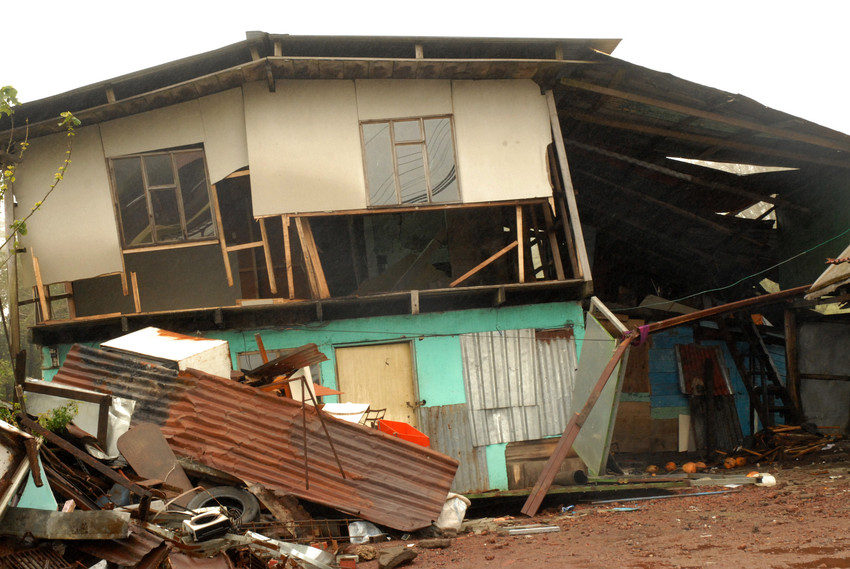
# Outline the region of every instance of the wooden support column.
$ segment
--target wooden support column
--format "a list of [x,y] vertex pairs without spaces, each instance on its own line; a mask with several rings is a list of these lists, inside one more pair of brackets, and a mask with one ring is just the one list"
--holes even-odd
[[277,294],[277,288],[273,264],[265,222],[267,221],[264,217],[259,220],[263,247],[264,256],[267,270],[270,289],[273,294]]
[[514,241],[484,261],[468,271],[449,285],[450,287],[454,287],[466,280],[471,276],[478,272],[485,267],[504,255],[519,244],[515,241]]
[[786,308],[784,312],[784,328],[786,343],[786,388],[793,404],[797,412],[801,417],[803,410],[800,393],[800,381],[798,357],[796,314],[794,308]]
[[138,285],[136,272],[132,272],[131,277],[132,289],[134,302],[135,312],[140,314],[141,310],[140,299],[140,295]]
[[310,282],[312,291],[317,298],[329,298],[330,296],[320,259],[308,218],[296,217],[296,228],[298,232]]
[[290,217],[287,215],[281,215],[284,244],[284,248],[288,293],[288,299],[294,299],[295,297],[293,271],[290,237]]
[[524,234],[523,213],[522,206],[516,205],[516,212],[517,239],[518,249],[518,283],[525,283],[525,251],[527,241]]
[[226,274],[228,285],[232,287],[234,283],[229,257],[225,234],[222,221],[216,185],[212,184],[210,188],[216,225]]
[[51,319],[50,307],[49,306],[47,290],[43,282],[38,259],[35,255],[34,251],[31,247],[31,252],[35,277],[36,283],[36,288],[39,304],[42,314],[42,320],[47,321]]
[[557,279],[561,281],[565,280],[565,276],[563,264],[561,258],[558,242],[554,227],[551,205],[548,203],[542,205],[544,215],[544,219],[552,257],[554,263]]
[[[587,255],[583,234],[579,218],[576,200],[569,169],[567,157],[553,92],[547,89],[546,96],[549,110],[552,135],[555,146],[560,167],[564,186],[564,194],[569,212],[569,220],[580,271],[577,276],[587,281],[592,280],[589,262]],[[565,231],[569,231],[565,219]]]

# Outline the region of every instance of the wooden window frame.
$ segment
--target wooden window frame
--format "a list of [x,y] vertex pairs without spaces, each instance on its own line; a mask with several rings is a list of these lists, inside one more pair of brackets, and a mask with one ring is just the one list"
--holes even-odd
[[[456,132],[453,115],[448,114],[399,118],[368,120],[360,121],[360,131],[367,201],[367,208],[388,208],[417,206],[446,205],[463,203],[463,196],[458,171],[458,161]],[[425,129],[424,121],[435,119],[448,119],[451,131],[452,153],[454,163],[458,197],[457,200],[441,201],[434,201],[432,193],[431,172],[428,155],[428,140]],[[392,155],[393,175],[396,203],[372,204],[372,197],[369,185],[369,164],[367,155],[366,140],[363,126],[373,124],[385,124],[389,126],[389,132]],[[401,196],[401,187],[397,147],[421,145],[422,151],[426,190],[426,201],[412,204],[403,202]],[[421,139],[396,141],[394,124],[418,121],[421,135]]]

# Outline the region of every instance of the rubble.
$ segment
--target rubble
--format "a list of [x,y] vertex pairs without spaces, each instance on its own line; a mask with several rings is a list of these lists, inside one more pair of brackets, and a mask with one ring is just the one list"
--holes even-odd
[[[296,400],[266,389],[299,372],[297,366],[325,358],[313,345],[291,351],[263,368],[232,379],[193,369],[178,370],[147,358],[128,343],[118,351],[75,346],[50,386],[35,385],[41,405],[49,404],[48,395],[63,404],[79,399],[88,405],[87,428],[97,431],[96,437],[73,422],[56,433],[45,428],[23,406],[14,417],[20,427],[0,422],[3,457],[0,482],[4,511],[0,509],[0,567],[25,567],[31,557],[37,566],[91,568],[112,564],[129,568],[236,568],[279,567],[331,569],[349,541],[348,527],[360,523],[385,540],[388,531],[413,531],[430,526],[442,511],[458,463],[445,455],[367,427],[325,415],[318,405]],[[303,505],[336,509],[341,520],[312,520]],[[118,399],[128,419],[118,432],[105,418]],[[391,556],[377,549],[372,557],[383,555],[382,566],[394,567],[416,556],[415,551]],[[39,509],[29,505],[46,496]],[[117,454],[103,452],[107,442]]]

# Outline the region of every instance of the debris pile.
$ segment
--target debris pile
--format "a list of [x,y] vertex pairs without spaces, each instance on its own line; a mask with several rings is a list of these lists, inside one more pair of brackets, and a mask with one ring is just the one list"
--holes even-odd
[[[300,392],[314,401],[299,401],[267,389],[276,382],[282,385],[303,366],[317,361],[315,346],[288,352],[258,374],[234,374],[235,379],[165,364],[139,353],[75,346],[52,382],[28,381],[18,388],[19,409],[9,409],[0,429],[0,567],[102,568],[116,566],[144,569],[162,567],[256,568],[277,567],[320,569],[343,566],[352,560],[338,557],[350,542],[363,543],[386,536],[388,532],[411,532],[430,527],[443,511],[458,462],[426,447],[323,413],[309,387]],[[46,407],[74,408],[73,421],[48,430],[33,409]]]
[[787,459],[796,459],[819,450],[841,439],[839,435],[824,435],[812,424],[805,423],[801,425],[783,425],[770,427],[755,434],[755,449],[743,449],[752,456],[751,462],[760,461],[772,462]]

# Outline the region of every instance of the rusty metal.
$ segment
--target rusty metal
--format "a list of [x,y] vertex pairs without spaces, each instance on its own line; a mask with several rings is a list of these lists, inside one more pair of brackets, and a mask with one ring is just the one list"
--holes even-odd
[[159,557],[161,561],[170,549],[169,545],[163,538],[156,536],[145,530],[136,523],[131,522],[129,528],[129,536],[122,539],[84,541],[74,545],[76,549],[113,564],[124,567],[139,567],[148,561]]
[[[335,442],[346,477],[341,477],[315,408],[308,406],[303,412],[307,419],[306,430],[301,424],[301,402],[265,393],[253,387],[228,379],[195,372],[171,372],[170,376],[158,371],[162,380],[155,388],[146,383],[137,393],[138,381],[149,382],[152,372],[141,370],[124,355],[116,360],[94,348],[74,346],[66,359],[73,367],[73,373],[61,369],[53,381],[71,378],[76,386],[108,392],[116,396],[136,399],[134,419],[158,423],[175,454],[186,457],[249,482],[261,483],[272,492],[287,493],[399,530],[410,531],[428,526],[439,515],[457,468],[457,461],[443,454],[362,426],[327,417],[327,430]],[[311,477],[309,490],[304,488],[302,464],[305,434],[310,452]]]
[[90,539],[107,539],[124,538],[129,535],[130,514],[126,512],[106,511],[81,511],[63,512],[28,508],[10,507],[4,516],[0,534],[15,537],[33,537],[37,539],[77,540]]
[[70,563],[65,560],[63,556],[51,547],[47,546],[19,551],[0,557],[0,569],[43,569],[49,567],[52,569],[70,569],[83,566],[76,563]]
[[[244,372],[246,376],[252,380],[251,385],[264,385],[281,376],[290,376],[300,369],[323,362],[328,359],[326,355],[319,351],[316,344],[311,343],[293,349],[282,350],[282,355],[255,368]],[[258,346],[262,347],[262,338],[257,338]],[[265,356],[265,349],[261,347],[261,353]]]
[[98,472],[114,482],[127,488],[141,498],[139,513],[140,519],[145,520],[153,493],[119,475],[86,453],[78,449],[66,441],[25,416],[18,416],[21,424],[57,446],[70,453],[76,458],[84,462]]

